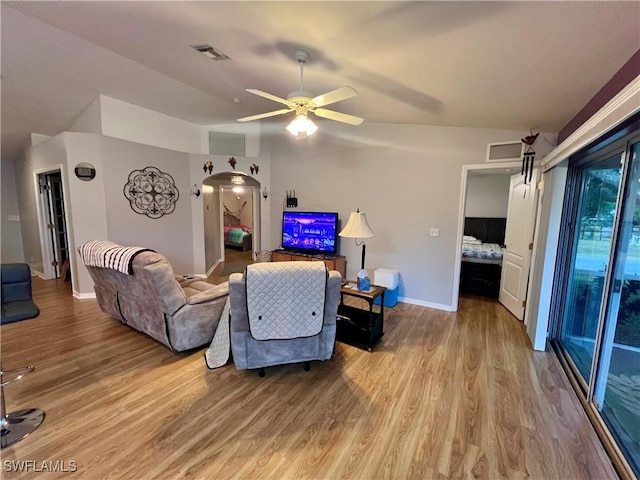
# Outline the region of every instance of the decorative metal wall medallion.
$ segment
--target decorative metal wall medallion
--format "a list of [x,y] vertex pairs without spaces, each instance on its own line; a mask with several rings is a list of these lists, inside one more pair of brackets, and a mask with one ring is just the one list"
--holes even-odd
[[130,206],[136,213],[156,219],[173,212],[177,201],[179,197],[179,193],[174,180],[170,174],[162,172],[157,167],[147,167],[142,170],[135,170],[130,173],[128,177],[128,181],[124,187],[124,195],[130,202]]

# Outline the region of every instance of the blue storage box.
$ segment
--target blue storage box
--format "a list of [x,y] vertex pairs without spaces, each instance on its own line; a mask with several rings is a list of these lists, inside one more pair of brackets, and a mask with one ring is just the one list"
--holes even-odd
[[[384,295],[384,307],[392,307],[396,305],[398,301],[398,292],[399,288],[397,285],[396,288],[392,289],[387,288]],[[380,296],[374,299],[374,304],[380,305],[381,301],[381,297]]]

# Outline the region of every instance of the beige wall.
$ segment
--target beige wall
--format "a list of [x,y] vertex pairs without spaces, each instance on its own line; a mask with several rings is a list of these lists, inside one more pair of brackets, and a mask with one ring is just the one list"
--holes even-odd
[[238,217],[241,225],[252,227],[253,221],[253,206],[252,189],[246,187],[242,193],[235,193],[230,190],[231,187],[225,187],[223,194],[223,201],[225,206],[233,213],[239,212]]
[[[108,200],[106,217],[109,239],[122,245],[141,246],[151,248],[167,257],[176,273],[183,274],[193,273],[193,249],[189,168],[189,154],[102,136],[101,141],[101,152],[106,165],[104,187]],[[122,192],[131,171],[144,169],[149,166],[153,166],[172,176],[179,193],[174,212],[155,219],[151,218],[133,211],[128,200]]]
[[[463,164],[485,164],[487,143],[518,139],[527,132],[480,129],[363,123],[360,127],[350,127],[332,122],[322,122],[319,132],[305,141],[295,141],[282,131],[273,135],[271,150],[272,195],[281,202],[286,190],[296,189],[300,210],[338,211],[344,227],[350,212],[358,208],[365,212],[376,237],[368,240],[366,266],[371,275],[374,269],[379,267],[399,269],[401,276],[400,296],[415,303],[442,308],[451,308],[458,216]],[[353,240],[341,239],[340,252],[347,256],[347,276],[353,279],[359,267],[360,248],[355,246]],[[271,248],[280,244],[281,208],[272,208]],[[439,229],[439,236],[431,237],[428,230],[433,227]]]
[[26,151],[24,161],[17,161],[14,166],[16,179],[17,195],[20,212],[25,261],[29,264],[32,270],[40,273],[44,272],[37,212],[37,194],[34,183],[34,171],[50,168],[56,168],[61,165],[66,165],[66,148],[64,135],[59,135],[31,147]]
[[202,191],[202,199],[204,210],[204,233],[205,265],[203,269],[206,272],[212,269],[221,258],[222,251],[220,226],[222,223],[219,199],[221,194],[219,185],[204,185]]
[[93,133],[102,134],[101,100],[102,96],[98,96],[76,117],[72,125],[69,129],[70,132]]
[[[191,213],[189,155],[173,151],[93,134],[79,133],[64,133],[30,148],[25,159],[16,173],[25,250],[25,258],[34,270],[42,272],[43,266],[37,217],[36,196],[34,185],[34,171],[61,165],[65,192],[70,247],[73,252],[81,244],[89,240],[106,239],[125,245],[149,247],[165,255],[178,273],[194,273],[192,213]],[[175,211],[158,219],[154,219],[135,213],[124,196],[123,189],[130,171],[153,165],[173,176],[180,194]],[[82,296],[93,292],[91,279],[76,255],[72,260],[72,276],[74,280],[74,293]],[[79,181],[72,172],[76,164],[81,162],[90,162],[96,169],[96,178],[89,182]]]
[[148,145],[153,145],[182,152],[201,153],[201,144],[202,128],[198,125],[110,97],[101,94],[100,99],[101,121],[101,134]]
[[[101,149],[101,135],[93,134],[64,133],[67,156],[68,188],[65,198],[66,213],[68,228],[68,238],[73,287],[76,295],[84,296],[93,294],[93,282],[88,272],[84,267],[77,251],[77,247],[90,240],[110,239],[108,233],[106,216],[107,200],[104,181],[107,170],[104,165]],[[90,163],[96,170],[96,177],[90,181],[84,181],[77,178],[73,172],[75,167],[79,163]]]
[[508,200],[511,174],[475,174],[468,176],[467,185],[467,193],[465,209],[465,217],[507,218]]
[[[400,295],[408,301],[438,308],[451,308],[457,221],[459,206],[462,165],[484,163],[487,143],[513,140],[528,132],[403,125],[367,124],[354,128],[331,122],[322,122],[319,133],[304,141],[295,141],[281,130],[261,141],[260,173],[255,176],[269,192],[268,201],[259,199],[262,206],[262,246],[254,248],[271,249],[279,247],[282,203],[286,190],[296,189],[300,210],[338,211],[344,226],[350,212],[358,208],[366,213],[376,237],[367,241],[367,268],[370,272],[379,267],[399,269],[402,281]],[[90,145],[84,145],[68,162],[71,170],[76,161],[90,161],[93,157],[103,162],[106,225],[109,239],[122,243],[149,246],[167,255],[179,273],[203,273],[194,254],[196,244],[204,244],[204,200],[189,196],[189,189],[194,183],[200,186],[207,175],[202,172],[202,160],[213,159],[215,166],[213,173],[229,170],[225,157],[187,154],[101,136],[100,148],[91,154]],[[132,212],[121,191],[130,170],[154,165],[174,176],[181,195],[176,212],[156,221]],[[30,183],[24,172],[44,164],[67,160],[63,137],[77,138],[75,132],[36,145],[17,182]],[[37,223],[29,218],[29,195],[25,193],[20,196],[21,216],[23,203],[27,206],[27,224],[22,230],[31,234],[33,241],[28,250],[25,241],[25,258],[40,256]],[[347,256],[349,277],[353,278],[358,268],[360,250],[352,240],[341,240],[341,253]],[[254,159],[238,158],[237,170],[247,172]],[[429,237],[429,228],[439,228],[439,237]],[[72,209],[76,215],[76,203],[74,199]],[[73,183],[70,194],[75,198]]]
[[21,230],[21,222],[9,217],[19,217],[20,213],[17,197],[16,180],[13,161],[3,159],[0,166],[1,200],[0,209],[1,221],[0,225],[1,233],[1,249],[0,258],[2,263],[21,263],[25,261],[22,235]]

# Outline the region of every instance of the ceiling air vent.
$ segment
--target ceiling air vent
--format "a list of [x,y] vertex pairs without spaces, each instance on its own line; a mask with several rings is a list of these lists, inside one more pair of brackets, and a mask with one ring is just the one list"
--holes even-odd
[[513,142],[506,142],[492,143],[488,144],[486,162],[504,162],[521,160],[524,147],[524,144],[520,141],[515,141]]
[[230,59],[230,57],[208,44],[204,44],[202,45],[192,45],[191,47],[193,48],[208,58],[217,61]]

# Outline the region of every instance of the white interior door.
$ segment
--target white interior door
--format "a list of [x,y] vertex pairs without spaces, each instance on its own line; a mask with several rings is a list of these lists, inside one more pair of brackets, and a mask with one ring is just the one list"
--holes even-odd
[[532,252],[532,247],[537,201],[537,191],[535,186],[539,178],[539,169],[535,168],[533,172],[531,181],[525,185],[523,175],[518,174],[511,177],[508,205],[505,239],[506,248],[503,258],[499,300],[514,316],[523,321],[530,263]]

